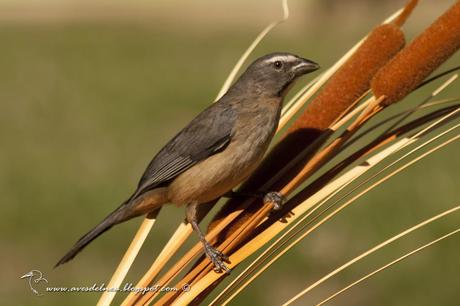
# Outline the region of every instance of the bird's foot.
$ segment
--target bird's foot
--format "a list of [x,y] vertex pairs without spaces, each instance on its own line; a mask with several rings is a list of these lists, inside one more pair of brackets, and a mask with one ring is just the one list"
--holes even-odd
[[276,211],[280,210],[281,209],[283,204],[284,204],[285,199],[283,195],[279,192],[268,192],[264,197],[263,199],[264,203],[269,203],[273,205],[273,210]]
[[230,269],[225,265],[225,262],[229,263],[229,258],[224,254],[215,248],[213,247],[208,243],[204,243],[204,249],[206,256],[210,259],[214,266],[214,271],[219,273],[220,272],[224,271],[229,274],[230,273]]

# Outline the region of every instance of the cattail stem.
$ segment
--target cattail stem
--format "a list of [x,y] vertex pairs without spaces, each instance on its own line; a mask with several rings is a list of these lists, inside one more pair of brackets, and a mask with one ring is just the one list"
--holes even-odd
[[351,288],[390,267],[406,259],[415,254],[420,252],[433,245],[460,232],[460,228],[450,232],[432,241],[405,254],[377,269],[368,274],[340,290],[335,293],[327,298],[323,300],[315,306],[320,306],[325,304]]
[[[130,268],[141,248],[147,236],[154,224],[157,216],[160,210],[158,209],[153,213],[148,215],[143,221],[136,234],[124,255],[108,284],[107,288],[119,288],[122,282],[126,276]],[[110,304],[118,291],[110,291],[106,290],[101,296],[97,304],[99,306],[111,305]]]
[[[180,245],[191,235],[192,229],[190,225],[184,222],[177,228],[177,230],[173,235],[171,240],[167,243],[152,265],[142,278],[136,285],[136,288],[144,288],[148,286],[154,279],[158,274],[165,264],[170,257],[172,255],[176,253],[178,249],[174,246]],[[121,306],[131,305],[136,299],[136,295],[140,294],[134,291],[130,292],[123,302]]]
[[328,279],[348,267],[364,258],[380,249],[393,242],[420,228],[425,226],[435,221],[459,210],[460,210],[460,205],[455,207],[426,220],[396,235],[372,248],[358,256],[354,258],[337,269],[328,274],[316,282],[305,289],[287,302],[282,305],[285,306],[289,305],[300,297]]

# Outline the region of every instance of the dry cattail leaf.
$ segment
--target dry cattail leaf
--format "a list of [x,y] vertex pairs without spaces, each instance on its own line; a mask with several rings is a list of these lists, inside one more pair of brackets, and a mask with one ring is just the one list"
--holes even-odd
[[[212,273],[208,273],[201,279],[191,287],[191,290],[182,294],[175,302],[178,305],[183,305],[188,304],[192,301],[204,290],[217,280],[223,278],[224,274]],[[236,252],[230,256],[230,262],[229,267],[232,268],[254,252],[254,245],[261,246],[268,240],[258,238],[260,239],[255,239],[245,245]],[[448,140],[425,153],[408,163],[397,171],[401,171],[414,163],[438,150],[443,147],[459,139],[460,135],[458,135]],[[296,207],[292,218],[296,218],[303,213],[300,211],[305,211],[305,207]],[[272,228],[268,228],[267,234],[273,238],[273,224]],[[283,226],[282,223],[277,223],[276,226]],[[382,182],[383,179],[372,186],[374,186]],[[304,202],[311,202],[311,199],[308,199]]]
[[[231,234],[219,247],[224,253],[228,254],[238,246],[244,239],[250,235],[253,231],[267,216],[271,212],[273,208],[270,203],[264,203],[262,208],[256,212],[256,214],[251,218],[244,219],[244,223],[231,232]],[[198,280],[212,270],[212,268],[207,261],[201,261],[182,279],[180,283],[176,284],[176,287],[180,287],[185,283],[189,283]],[[179,294],[177,293],[167,293],[159,302],[159,304],[168,303]],[[298,180],[292,185],[286,186],[286,188],[281,191],[285,195],[294,189]],[[374,107],[366,107],[362,113],[366,114],[373,111]],[[359,116],[356,121],[357,123],[356,128],[363,122],[362,116]],[[378,105],[379,100],[373,101]],[[303,170],[300,175],[300,176],[304,175]],[[371,102],[369,105],[373,105]],[[350,129],[350,135],[352,132]]]
[[313,284],[306,288],[290,300],[283,304],[283,306],[286,306],[291,304],[305,294],[317,286],[338,273],[364,258],[386,246],[415,231],[435,221],[451,214],[459,210],[460,210],[460,206],[457,206],[450,209],[428,219],[422,222],[403,231],[368,250],[358,256],[354,258],[335,270],[325,276]]
[[[231,293],[231,297],[225,301],[227,302],[239,292],[240,292],[259,275],[264,271],[278,258],[287,251],[286,243],[291,240],[299,234],[302,233],[313,224],[315,224],[316,220],[333,207],[388,169],[405,159],[417,151],[457,128],[456,126],[432,138],[403,156],[394,161],[355,186],[330,204],[312,219],[311,215],[335,195],[346,187],[357,177],[363,175],[363,171],[367,171],[376,165],[380,160],[373,158],[367,160],[354,168],[358,171],[347,172],[353,174],[345,180],[343,184],[336,184],[340,187],[330,194],[311,209],[293,226],[286,231],[273,243],[254,261],[239,275],[234,279],[230,285],[226,287],[212,303],[222,304],[223,299]],[[387,149],[387,152],[396,152],[415,142],[409,138],[404,138]],[[364,148],[354,154],[354,159],[347,158],[346,162],[342,162],[337,165],[343,169],[354,161],[365,155],[369,151]],[[435,117],[443,116],[445,119],[435,125],[439,128],[449,120],[445,116],[445,112],[442,112]],[[404,127],[403,130],[410,131],[416,128],[422,122],[417,122],[418,124],[411,123],[408,127]],[[327,173],[322,177],[335,177]],[[381,146],[374,142],[372,147]],[[320,179],[317,181],[328,181],[328,179]],[[453,113],[451,109],[446,113]],[[379,142],[386,142],[384,138]],[[428,120],[420,120],[424,123]],[[397,134],[403,134],[402,130]],[[328,172],[335,171],[334,168]],[[379,156],[386,156],[380,153]],[[261,267],[262,263],[265,266]]]
[[383,95],[387,97],[384,103],[389,105],[402,99],[411,92],[428,76],[460,48],[460,0],[450,8],[450,9],[441,16],[429,27],[398,54],[386,65],[377,73],[372,82],[372,89],[376,97]]
[[[443,118],[432,124],[421,132],[416,133],[413,137],[401,139],[400,142],[395,144],[374,156],[369,159],[366,167],[357,167],[358,171],[363,171],[363,169],[367,169],[370,165],[374,165],[383,159],[391,152],[400,150],[401,144],[406,145],[411,143],[417,139],[423,134],[431,130],[441,122],[446,121],[448,117],[452,117],[454,113],[460,111],[457,108],[451,109],[446,116],[443,112],[434,118],[440,117],[438,116],[443,114]],[[231,267],[238,263],[247,256],[248,256],[276,234],[279,230],[274,229],[274,227],[284,227],[287,225],[282,222],[273,225],[269,228],[264,229],[264,237],[259,237],[248,244],[245,244],[242,249],[238,250],[234,255],[238,255],[237,257],[231,256]],[[294,213],[291,219],[295,219],[302,215],[302,211],[305,212],[307,208],[304,205],[308,206],[316,201],[323,196],[327,195],[331,191],[326,191],[331,188],[325,188],[325,190],[314,195],[317,197],[311,197],[303,202],[305,203],[294,209]],[[433,149],[405,165],[399,170],[390,175],[391,176],[407,167],[440,148],[458,139],[456,136],[455,138],[448,141]],[[420,146],[424,146],[429,143],[440,137],[444,134],[459,126],[456,126],[428,141]],[[172,301],[170,295],[169,299],[163,299],[158,302],[163,302]],[[213,288],[214,284],[208,286],[206,291]],[[344,178],[342,182],[348,182],[350,178]],[[205,278],[209,278],[210,274],[206,274]],[[415,149],[406,154],[411,154]],[[352,170],[352,175],[357,175]],[[241,253],[246,254],[240,257]],[[191,286],[195,286],[195,281]],[[333,184],[338,186],[341,184]],[[267,234],[270,238],[266,238]],[[236,258],[236,262],[232,260]],[[194,303],[197,302],[194,298]],[[382,183],[385,179],[380,181]],[[407,131],[407,128],[403,129]],[[294,202],[294,199],[290,200]],[[203,265],[203,262],[199,263]],[[201,300],[200,296],[198,300]]]
[[[157,210],[152,213],[146,216],[125,253],[110,280],[107,288],[119,288],[121,284],[126,276],[131,266],[138,254],[148,234],[155,223],[158,214],[160,210]],[[98,301],[97,305],[99,306],[110,305],[115,296],[117,291],[105,290]]]
[[460,232],[460,228],[452,231],[415,249],[405,254],[375,270],[369,273],[345,287],[331,295],[327,298],[318,303],[316,306],[320,306],[325,304],[348,290],[364,281],[375,275],[412,256],[424,250],[429,247],[446,239]]
[[[319,188],[306,188],[307,194],[312,195],[313,189],[317,190],[323,186],[325,182],[329,182],[340,170],[337,169],[343,169],[354,161],[375,150],[375,147],[380,147],[382,143],[388,143],[388,139],[395,139],[389,135],[385,135],[386,137],[378,139],[373,143],[352,155],[353,158],[347,158],[346,162],[341,162],[318,180],[320,184],[313,183],[313,185]],[[458,107],[454,106],[454,108],[450,107],[443,111],[436,111],[432,116],[428,115],[423,118],[420,118],[416,120],[394,132],[398,135],[401,135],[412,130],[425,123],[444,115],[451,117],[458,111]],[[296,207],[295,203],[301,203],[306,198],[304,192],[301,192],[285,205],[289,211],[289,207]],[[432,125],[436,126],[440,126],[439,122],[448,121],[447,117],[444,117]],[[264,224],[259,226],[257,232],[265,229],[271,224]],[[282,214],[275,214],[273,217],[274,220],[281,218]],[[425,129],[424,128],[424,133],[432,129],[431,126]],[[365,165],[369,166],[373,163],[369,162]],[[412,137],[418,138],[419,133]],[[406,143],[411,143],[410,138]],[[289,204],[294,201],[294,206]],[[328,177],[325,179],[322,177]]]

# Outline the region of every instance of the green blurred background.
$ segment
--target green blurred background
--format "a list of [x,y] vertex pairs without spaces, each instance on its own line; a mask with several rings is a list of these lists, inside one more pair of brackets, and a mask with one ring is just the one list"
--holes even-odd
[[[74,305],[95,304],[100,293],[46,293],[40,297],[34,296],[20,276],[33,269],[43,271],[51,286],[90,286],[108,281],[141,220],[135,220],[117,227],[101,237],[72,262],[53,271],[53,266],[75,241],[129,195],[146,165],[157,150],[197,113],[212,101],[233,65],[258,32],[281,14],[279,1],[165,1],[24,1],[2,0],[0,4],[0,194],[1,270],[0,305]],[[407,227],[459,203],[460,145],[455,143],[412,167],[367,195],[333,221],[324,226],[275,264],[234,301],[239,305],[276,305],[288,299],[312,282],[352,257]],[[290,0],[291,18],[267,36],[251,58],[275,51],[290,51],[312,59],[327,67],[332,64],[374,26],[398,9],[405,1],[386,1]],[[458,305],[460,300],[458,274],[460,237],[454,237],[361,285],[334,301],[330,305]],[[454,228],[460,221],[458,213],[403,240],[332,279],[305,297],[299,305],[311,305],[371,269]],[[185,215],[183,209],[171,206],[162,211],[161,216],[127,279],[130,283],[137,281]],[[421,3],[404,29],[410,40],[454,1],[425,0]],[[399,109],[418,103],[426,91],[410,96]],[[460,89],[458,82],[441,97],[455,97]],[[458,66],[460,57],[456,55],[444,67]]]

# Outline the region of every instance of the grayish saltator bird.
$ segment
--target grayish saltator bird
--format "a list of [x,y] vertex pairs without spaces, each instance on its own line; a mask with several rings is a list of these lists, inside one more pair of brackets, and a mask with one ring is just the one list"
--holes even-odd
[[198,226],[197,215],[197,206],[214,200],[228,193],[252,173],[261,161],[276,131],[283,101],[290,87],[298,77],[318,69],[318,64],[289,53],[272,53],[255,60],[232,86],[223,97],[208,107],[197,116],[161,149],[149,164],[132,196],[95,227],[76,242],[70,251],[58,262],[57,266],[70,260],[94,239],[115,225],[135,217],[154,212],[167,202],[186,206],[186,217],[203,244],[205,253],[213,263],[217,271],[228,270],[223,261],[228,260],[226,256],[211,246]]

